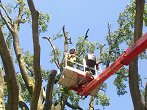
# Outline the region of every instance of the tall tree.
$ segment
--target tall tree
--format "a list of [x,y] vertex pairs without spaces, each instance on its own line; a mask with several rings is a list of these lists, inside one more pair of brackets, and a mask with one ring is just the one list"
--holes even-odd
[[[135,60],[130,63],[129,68],[129,82],[130,90],[131,94],[134,107],[134,110],[145,110],[145,107],[142,100],[141,94],[139,89],[139,85],[138,81],[139,83],[138,67],[138,58],[135,59]],[[136,42],[142,35],[143,22],[144,6],[144,2],[146,1],[142,0],[138,0],[134,1],[136,2],[136,8],[135,21],[134,26],[135,24],[134,31],[134,41],[132,42]]]
[[[72,38],[68,34],[64,25],[61,33],[57,33],[55,36],[43,37],[46,41],[47,40],[51,47],[50,53],[51,53],[50,57],[52,64],[54,63],[57,69],[60,70],[60,74],[54,69],[49,71],[42,69],[42,65],[40,65],[40,47],[39,36],[41,32],[47,31],[47,26],[50,18],[48,15],[38,11],[35,6],[33,0],[27,0],[27,6],[25,0],[16,0],[13,5],[5,6],[0,0],[0,8],[1,6],[0,15],[0,22],[2,26],[0,29],[0,55],[4,66],[4,70],[6,75],[6,84],[5,99],[9,99],[5,101],[6,108],[9,110],[17,110],[19,106],[23,110],[28,110],[29,108],[32,110],[63,110],[67,106],[73,109],[84,110],[80,106],[79,102],[82,101],[80,97],[72,91],[65,87],[58,84],[57,80],[60,76],[62,74],[65,61],[65,56],[68,50],[72,43]],[[96,42],[90,42],[87,35],[89,28],[87,31],[85,36],[79,36],[76,45],[76,55],[79,55],[78,61],[81,62],[85,54],[91,51],[99,50],[100,54],[99,58],[106,67],[112,62],[121,54],[120,44],[125,40],[129,45],[133,42],[127,42],[133,40],[127,37],[130,36],[131,36],[133,32],[129,30],[127,26],[129,25],[135,26],[134,39],[134,43],[142,33],[142,25],[144,8],[144,4],[143,0],[136,0],[136,10],[135,25],[131,22],[134,20],[130,20],[127,25],[120,23],[128,23],[119,21],[120,25],[119,29],[121,29],[112,35],[111,31],[111,27],[112,26],[108,25],[108,34],[107,39],[109,47],[105,51],[103,47],[106,46]],[[133,103],[136,110],[144,110],[145,106],[141,99],[141,94],[139,90],[138,83],[138,72],[137,59],[130,64],[129,71],[129,78],[130,90],[132,94]],[[34,54],[32,55],[27,51],[21,49],[19,39],[21,36],[19,33],[24,23],[30,23],[32,28],[32,32],[33,46]],[[109,98],[105,94],[106,89],[107,85],[104,83],[101,87],[98,94],[94,97],[90,97],[89,109],[94,109],[94,102],[99,103],[102,107],[109,106]],[[123,84],[123,80],[126,80],[128,76],[126,68],[122,68],[116,73],[117,77],[114,83],[118,88],[117,95],[122,95],[126,93],[125,89],[125,85]],[[58,46],[54,45],[54,41],[63,42],[64,47],[62,51],[58,49]],[[9,47],[10,45],[5,41],[8,39],[12,39],[13,46],[14,50],[10,50]],[[147,89],[146,87],[145,94],[145,105],[147,102],[146,93]],[[15,56],[12,55],[10,51],[14,51]],[[19,70],[15,68],[14,65],[18,65]],[[124,38],[124,33],[129,36],[126,37],[128,38]],[[121,34],[122,38],[117,39]],[[16,59],[17,63],[12,62]],[[133,91],[134,87],[137,92]],[[4,32],[8,32],[8,34],[4,34]],[[41,84],[43,80],[45,84]],[[136,95],[139,98],[135,99]],[[123,15],[121,13],[120,19]],[[126,73],[122,75],[120,73]],[[132,19],[135,17],[133,15]],[[124,26],[124,29],[121,28]],[[135,66],[135,68],[131,66]],[[48,85],[45,87],[43,86]],[[132,73],[135,72],[135,74]]]

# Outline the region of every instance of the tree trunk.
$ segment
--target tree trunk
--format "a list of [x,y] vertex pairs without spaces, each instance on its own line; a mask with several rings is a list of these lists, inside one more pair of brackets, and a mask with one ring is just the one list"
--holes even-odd
[[4,97],[4,78],[2,73],[2,69],[0,67],[0,110],[5,110]]
[[38,110],[42,109],[41,105],[40,104],[42,103],[38,103],[39,97],[40,97],[42,82],[41,70],[40,65],[40,51],[39,36],[38,25],[39,13],[35,8],[33,1],[34,0],[27,0],[29,6],[30,12],[31,10],[32,22],[32,33],[33,37],[32,35],[33,40],[34,54],[33,64],[34,68],[35,82],[35,86],[32,97],[31,104],[31,110],[35,110],[40,109]]
[[146,81],[145,92],[145,110],[147,110],[147,83]]
[[0,53],[4,67],[5,72],[6,76],[6,79],[8,91],[8,110],[18,110],[19,93],[19,90],[16,77],[15,75],[15,71],[13,62],[9,52],[9,49],[7,47],[6,42],[5,42],[3,33],[1,27],[0,28]]
[[[139,90],[139,85],[138,80],[139,82],[138,78],[139,80],[138,69],[138,58],[135,59],[135,60],[130,63],[129,68],[129,80],[130,92],[131,94],[134,107],[134,110],[144,110],[144,106],[141,98],[141,94]],[[142,33],[143,21],[144,5],[144,0],[136,0],[136,10],[135,23],[134,38],[134,42],[135,42],[141,37]]]

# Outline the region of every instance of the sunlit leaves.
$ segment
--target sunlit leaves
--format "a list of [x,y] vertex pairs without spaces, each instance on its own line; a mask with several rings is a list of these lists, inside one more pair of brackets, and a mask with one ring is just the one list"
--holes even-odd
[[50,16],[49,15],[44,13],[40,13],[39,16],[39,33],[47,31],[47,27],[50,20]]
[[109,106],[110,105],[110,101],[109,103],[110,99],[111,98],[108,98],[105,94],[99,93],[95,96],[97,97],[96,100],[96,104],[98,105],[99,103],[102,107]]
[[61,53],[61,52],[56,46],[54,51],[53,49],[50,55],[51,56],[52,56],[51,60],[49,61],[52,63],[55,61],[59,61]]
[[20,92],[21,97],[23,97],[23,98],[26,102],[30,102],[30,98],[31,98],[27,88],[26,87],[26,86],[22,78],[22,75],[19,73],[17,73],[16,77],[19,84]]
[[79,56],[83,56],[88,53],[94,53],[95,51],[96,50],[100,48],[100,44],[96,42],[93,42],[87,40],[87,38],[86,40],[84,36],[80,36],[79,35],[78,40],[76,44],[76,50]]
[[123,94],[127,93],[126,88],[126,83],[125,85],[124,81],[127,80],[127,76],[125,76],[125,75],[127,71],[125,68],[123,68],[119,70],[117,74],[118,74],[115,80],[114,81],[114,85],[115,85],[117,90],[117,94],[120,96],[121,95],[125,95]]
[[53,35],[52,40],[53,41],[57,40],[58,38],[58,40],[63,37],[63,35],[60,30],[57,34]]

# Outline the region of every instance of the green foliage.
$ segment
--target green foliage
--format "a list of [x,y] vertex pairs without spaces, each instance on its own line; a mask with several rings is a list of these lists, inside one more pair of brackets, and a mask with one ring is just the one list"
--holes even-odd
[[[108,48],[104,51],[102,52],[101,57],[101,61],[106,65],[111,63],[115,61],[126,48],[131,45],[132,45],[133,41],[133,37],[134,33],[133,32],[134,28],[135,12],[135,5],[134,0],[129,4],[128,4],[125,10],[121,13],[120,14],[117,22],[119,26],[117,31],[111,32],[112,25],[109,25],[109,34],[106,38],[108,46]],[[119,95],[125,95],[123,94],[127,93],[126,88],[126,83],[125,85],[124,81],[127,81],[127,77],[128,69],[123,67],[118,71],[117,72],[117,76],[115,80],[114,79],[114,84],[116,87],[118,96]],[[146,25],[147,11],[147,4],[145,4],[144,21],[144,25]],[[139,58],[144,59],[146,59],[147,57],[146,51],[139,55]],[[126,47],[125,44],[129,45]]]
[[102,107],[109,106],[110,105],[110,101],[109,103],[110,99],[110,98],[107,97],[106,94],[99,93],[95,96],[96,98],[96,104],[99,105],[99,103]]
[[82,98],[78,95],[76,95],[78,94],[72,91],[70,91],[69,98],[69,99],[72,103],[74,105],[78,105],[79,104],[79,100]]
[[26,86],[24,82],[21,74],[19,73],[17,73],[17,80],[19,85],[21,89],[20,88],[21,92],[20,90],[21,95],[25,102],[30,103],[31,96],[30,95],[27,88],[26,87]]
[[[24,53],[23,56],[25,63],[27,70],[28,68],[28,73],[32,76],[34,76],[33,61],[33,55],[28,51],[24,52],[22,53]],[[41,72],[43,80],[47,80],[48,78],[48,76],[47,71],[42,68],[41,67]]]
[[81,55],[82,57],[86,55],[84,54],[90,53],[94,53],[96,49],[97,51],[100,47],[100,44],[96,42],[93,42],[87,40],[87,38],[86,40],[84,36],[79,36],[77,41],[76,44],[76,50],[78,54],[79,58]]
[[[126,84],[124,84],[124,78],[126,78],[122,75],[117,75],[116,79],[114,81],[114,85],[115,85],[117,90],[117,94],[120,96],[121,95],[123,95],[127,93],[126,88]],[[122,73],[121,72],[121,74],[122,74]]]
[[39,16],[39,33],[47,31],[48,24],[50,20],[50,16],[49,15],[44,13],[40,13]]
[[61,56],[61,52],[56,46],[55,48],[55,52],[53,49],[50,55],[51,56],[52,56],[51,60],[49,61],[52,63],[56,61],[60,61],[59,60]]
[[64,36],[63,35],[60,30],[57,34],[53,35],[52,41],[54,41],[58,39],[60,39]]

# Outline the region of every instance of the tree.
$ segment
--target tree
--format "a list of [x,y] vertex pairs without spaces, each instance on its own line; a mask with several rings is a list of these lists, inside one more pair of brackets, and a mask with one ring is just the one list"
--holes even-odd
[[[114,32],[115,33],[110,33],[108,37],[107,36],[108,42],[108,43],[110,46],[113,54],[116,55],[119,54],[121,49],[120,46],[124,42],[130,46],[140,38],[142,34],[143,22],[143,20],[146,27],[146,5],[144,6],[145,1],[143,0],[137,0],[135,1],[131,1],[131,4],[127,6],[126,10],[122,13],[120,15],[118,20],[119,26],[119,30]],[[141,80],[140,76],[138,72],[138,58],[135,59],[135,60],[130,63],[129,68],[128,70],[122,71],[117,71],[118,75],[116,79],[114,84],[117,86],[118,91],[118,95],[123,95],[128,92],[125,89],[126,87],[123,81],[129,80],[129,85],[132,99],[134,107],[134,110],[146,110],[146,92],[143,96],[141,89]],[[139,58],[144,59],[146,59],[146,51],[139,56]],[[127,75],[122,75],[122,73],[124,73]],[[142,91],[146,91],[146,86],[145,89]],[[113,57],[112,54],[111,57]],[[134,28],[134,33],[133,31]],[[120,36],[122,37],[119,37]],[[117,51],[117,54],[116,53]]]
[[[7,77],[9,78],[7,83],[8,99],[8,104],[6,100],[5,104],[8,105],[5,107],[9,110],[13,108],[18,110],[18,104],[21,109],[25,109],[28,110],[29,108],[27,104],[25,102],[29,103],[31,105],[30,108],[32,110],[42,109],[46,110],[55,109],[64,109],[66,105],[72,108],[77,109],[82,109],[77,105],[79,101],[79,96],[72,92],[67,89],[69,88],[61,87],[56,91],[53,87],[55,78],[57,71],[52,69],[49,73],[45,70],[41,69],[40,64],[40,53],[39,34],[42,32],[46,31],[47,25],[45,25],[49,20],[49,16],[45,14],[41,13],[37,10],[36,9],[32,0],[27,1],[29,8],[30,9],[26,8],[26,3],[22,0],[18,0],[13,4],[15,5],[9,4],[6,6],[1,2],[0,6],[2,10],[0,11],[1,21],[1,32],[0,30],[1,37],[0,35],[1,40],[0,51],[5,72]],[[19,34],[18,34],[22,24],[27,23],[27,22],[32,24],[32,35],[34,51],[34,55],[32,55],[28,52],[21,52],[23,51],[20,46],[19,39]],[[59,34],[51,39],[55,40],[59,37],[63,37],[64,35],[64,48],[63,57],[60,63],[59,64],[59,59],[60,51],[54,46],[50,38],[45,37],[50,43],[53,49],[53,54],[52,52],[53,57],[52,62],[56,62],[55,63],[58,68],[62,68],[67,51],[69,43],[71,43],[68,35],[63,26],[63,34],[61,35]],[[82,42],[78,42],[77,45],[77,50],[83,49],[79,54],[80,54],[82,58],[82,55],[87,52],[96,48],[94,43],[87,41],[83,36],[78,39],[86,42],[85,43],[89,45],[85,47],[84,45],[85,49],[81,47],[83,46]],[[20,70],[20,72],[15,72],[14,63],[12,57],[12,55],[9,50],[11,42],[9,39],[12,39],[13,46],[14,48],[14,52],[16,56],[16,60]],[[45,91],[42,86],[42,80],[44,80],[48,82],[46,90],[46,94],[45,95]],[[2,30],[2,28],[7,30],[8,36],[9,37],[5,38],[4,33]],[[16,18],[10,17],[13,13],[17,14],[15,12],[19,12]],[[67,101],[69,98],[72,102],[72,104],[71,104]],[[7,99],[7,94],[5,94],[5,99]],[[89,50],[88,46],[91,46],[90,50]],[[9,40],[9,42],[6,42],[6,40]],[[12,104],[12,100],[13,98],[13,102]],[[52,96],[53,94],[54,98]],[[15,11],[14,13],[13,10]],[[48,79],[47,77],[48,74]],[[58,98],[57,96],[58,93]]]
[[[16,0],[13,5],[9,3],[6,7],[1,1],[0,5],[1,9],[0,14],[1,18],[0,41],[0,54],[2,62],[6,76],[5,80],[6,84],[5,83],[6,88],[5,93],[6,91],[5,98],[5,108],[9,110],[17,110],[19,106],[23,110],[28,110],[29,108],[32,110],[63,110],[67,106],[73,109],[78,109],[82,110],[79,104],[80,97],[72,91],[67,88],[62,86],[55,83],[57,78],[61,75],[63,70],[65,58],[65,54],[68,52],[68,48],[72,42],[72,38],[68,34],[63,25],[62,32],[52,37],[42,37],[48,41],[52,48],[51,55],[51,62],[55,64],[58,69],[60,69],[60,73],[61,74],[57,75],[57,70],[55,69],[48,71],[43,69],[40,64],[40,46],[39,37],[40,33],[47,31],[47,25],[50,19],[49,15],[43,13],[38,11],[35,7],[33,0],[27,0],[28,9],[24,0]],[[100,50],[100,56],[99,58],[103,63],[106,67],[120,55],[120,51],[119,44],[124,41],[121,40],[119,41],[115,39],[116,35],[115,33],[113,37],[109,30],[109,34],[107,38],[109,46],[105,51],[103,47],[106,46],[99,43],[93,42],[88,41],[87,34],[84,36],[80,36],[76,44],[77,55],[79,56],[79,63],[83,57],[87,52],[91,51]],[[28,52],[21,49],[19,41],[20,36],[19,35],[19,30],[21,30],[21,26],[26,23],[32,24],[32,34],[34,54],[33,55]],[[94,109],[94,100],[99,101],[103,107],[109,105],[109,98],[104,94],[98,93],[95,97],[91,97],[89,105],[89,109]],[[119,74],[123,72],[127,73],[127,69],[123,68],[117,72],[118,77],[115,84],[121,83],[122,84],[120,88],[118,93],[125,94],[125,88],[122,82],[123,79],[125,79],[123,75]],[[58,49],[58,47],[53,44],[54,41],[59,39],[61,42],[61,37],[64,44],[63,52]],[[13,43],[14,52],[15,56],[12,56],[10,46],[11,43]],[[105,83],[101,86],[100,91],[106,91],[106,85]],[[42,80],[48,85],[45,87],[43,87]],[[143,8],[138,10],[142,10],[140,13],[143,17]],[[134,104],[134,108],[139,107],[141,106]],[[19,66],[18,71],[15,67],[15,65]],[[136,8],[140,2],[136,2]],[[136,9],[136,15],[138,17],[138,12]],[[137,36],[142,34],[141,30]],[[13,60],[16,58],[16,65]],[[16,17],[11,17],[11,15],[16,15]],[[119,31],[119,34],[123,34],[123,32]],[[138,21],[142,22],[142,18]],[[136,22],[139,18],[136,17]],[[144,107],[143,103],[141,107]],[[139,29],[142,27],[140,25]],[[128,74],[131,75],[131,72]],[[141,6],[143,7],[143,3]],[[109,25],[108,29],[110,29]],[[8,39],[12,39],[12,41]],[[9,42],[5,41],[9,40]],[[128,77],[131,78],[131,76]]]

